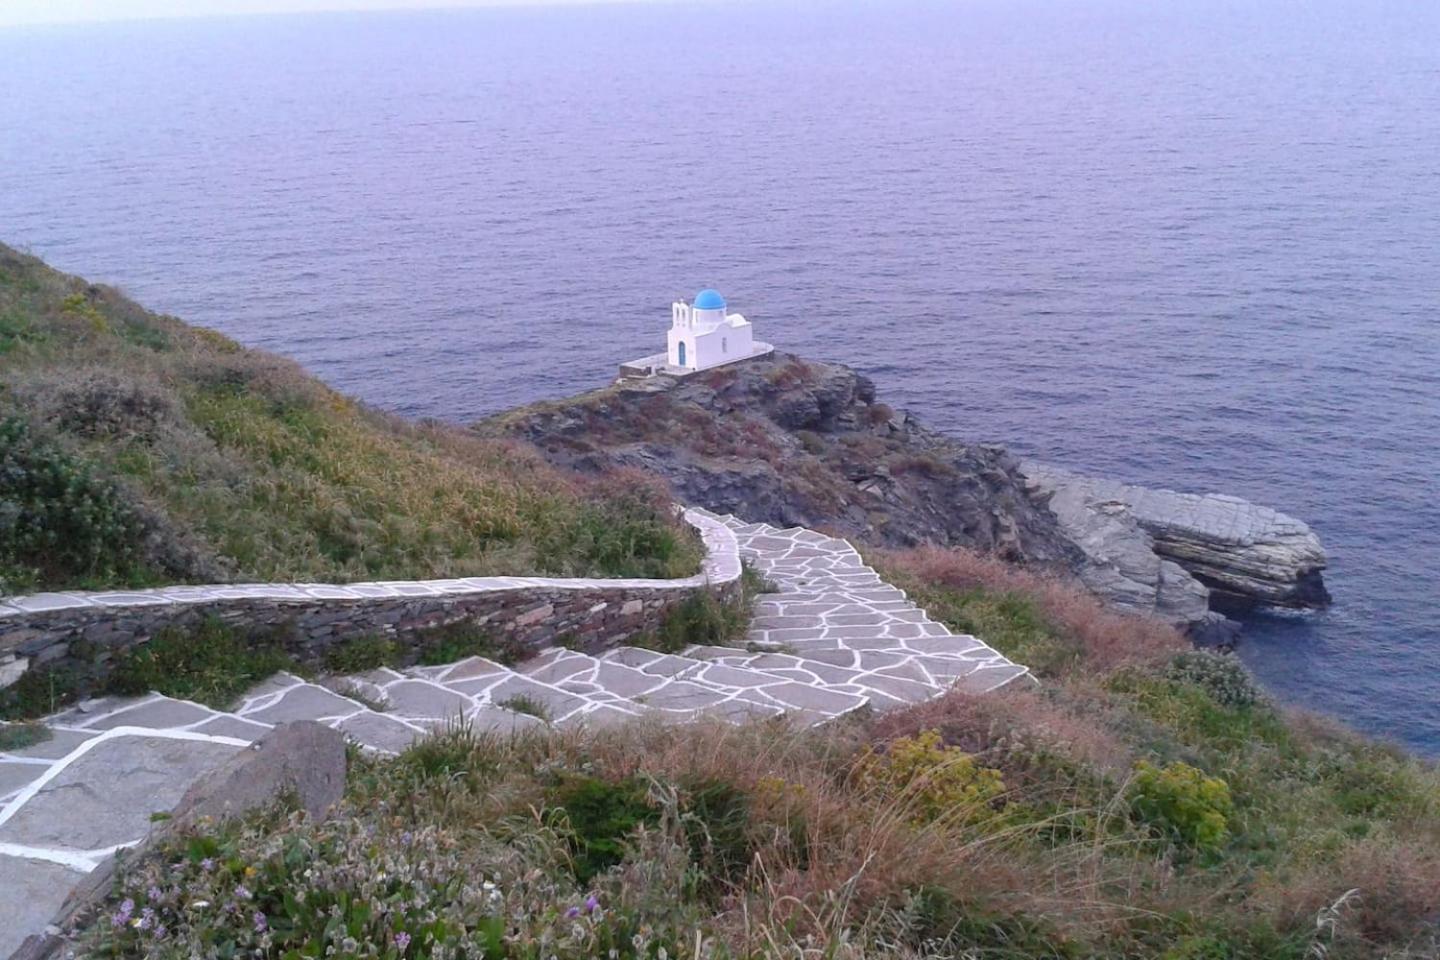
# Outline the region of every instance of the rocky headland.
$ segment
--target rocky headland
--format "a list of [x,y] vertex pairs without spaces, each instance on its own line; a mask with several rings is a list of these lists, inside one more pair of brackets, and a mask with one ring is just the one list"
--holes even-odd
[[932,545],[967,547],[1027,566],[1074,575],[1096,594],[1124,609],[1160,616],[1208,639],[1227,640],[1235,629],[1225,615],[1265,605],[1304,609],[1326,604],[1323,547],[1304,522],[1229,496],[1184,494],[1080,476],[1048,465],[1021,461],[1000,446],[960,442],[879,401],[873,382],[849,367],[778,353],[678,379],[666,376],[630,379],[563,401],[534,404],[483,421],[478,432],[527,440],[557,464],[584,472],[631,467],[663,477],[682,501],[757,522],[818,528],[876,547]]

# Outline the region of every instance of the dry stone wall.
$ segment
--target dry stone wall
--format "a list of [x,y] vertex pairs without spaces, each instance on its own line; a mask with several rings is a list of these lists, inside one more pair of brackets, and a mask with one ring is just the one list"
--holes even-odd
[[125,592],[67,592],[7,598],[0,604],[0,688],[10,686],[32,669],[64,670],[83,679],[103,677],[107,663],[123,650],[143,642],[165,627],[190,625],[212,617],[250,631],[273,633],[301,663],[318,663],[327,649],[346,640],[376,635],[395,638],[401,648],[435,628],[459,622],[475,623],[506,649],[534,651],[556,643],[596,652],[660,625],[667,611],[704,589],[724,600],[739,591],[741,567],[735,536],[722,522],[689,510],[685,518],[700,531],[707,552],[700,575],[676,580],[631,579],[625,580],[506,577],[338,585],[300,584],[185,586]]

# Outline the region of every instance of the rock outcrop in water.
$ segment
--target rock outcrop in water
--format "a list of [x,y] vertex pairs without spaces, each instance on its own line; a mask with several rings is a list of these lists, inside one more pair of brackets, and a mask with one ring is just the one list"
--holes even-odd
[[[1306,609],[1323,606],[1331,600],[1321,577],[1328,558],[1318,538],[1303,521],[1233,496],[1188,494],[1081,476],[1049,465],[1026,461],[1021,468],[1035,493],[1047,496],[1060,525],[1097,563],[1082,574],[1085,581],[1104,581],[1106,566],[1114,582],[1114,592],[1144,595],[1153,588],[1157,610],[1189,611],[1198,588],[1207,591],[1209,608],[1236,613],[1260,606]],[[1143,561],[1147,549],[1158,562],[1155,566]]]

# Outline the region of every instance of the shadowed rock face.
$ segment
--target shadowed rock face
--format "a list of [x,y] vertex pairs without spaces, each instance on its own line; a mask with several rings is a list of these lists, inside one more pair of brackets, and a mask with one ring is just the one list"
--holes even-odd
[[[1225,612],[1242,612],[1258,605],[1303,609],[1322,607],[1331,601],[1321,575],[1328,559],[1318,538],[1305,523],[1274,510],[1232,496],[1187,494],[1082,476],[1028,460],[1021,467],[1035,492],[1048,495],[1062,527],[1094,556],[1103,552],[1119,558],[1146,543],[1158,561],[1179,567],[1210,591],[1209,606]],[[1112,535],[1096,538],[1102,549],[1091,548],[1087,534],[1104,528]],[[1146,582],[1148,572],[1136,565],[1129,568],[1136,582]]]
[[667,479],[679,500],[755,522],[820,528],[876,546],[957,545],[994,553],[1012,561],[1075,570],[1085,560],[1044,506],[1032,499],[1017,471],[1017,461],[1000,447],[967,445],[928,430],[908,415],[877,402],[872,382],[846,366],[809,361],[779,353],[676,380],[664,377],[626,382],[559,403],[533,405],[483,422],[477,430],[528,439],[554,461],[584,470],[612,466],[638,467]]

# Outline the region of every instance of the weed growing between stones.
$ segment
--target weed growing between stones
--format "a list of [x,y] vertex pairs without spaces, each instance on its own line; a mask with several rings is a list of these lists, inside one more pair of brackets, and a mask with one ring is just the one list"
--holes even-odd
[[684,601],[667,610],[659,629],[630,639],[629,645],[664,653],[677,653],[694,644],[730,646],[743,638],[750,621],[750,608],[747,600],[737,598],[719,599],[706,590],[694,593]]
[[198,702],[219,709],[227,709],[244,691],[277,672],[297,669],[293,659],[285,653],[275,636],[246,637],[218,619],[209,618],[192,627],[172,627],[161,630],[147,642],[131,648],[117,658],[108,683],[110,692],[134,697],[154,691],[170,697]]
[[651,632],[631,638],[627,644],[664,653],[677,653],[692,645],[738,646],[745,637],[752,617],[752,605],[760,594],[774,592],[778,589],[748,564],[743,564],[739,593],[723,598],[717,597],[707,590],[697,591],[681,603],[668,610],[659,628]]
[[345,674],[362,673],[398,663],[400,650],[394,640],[379,634],[367,634],[333,644],[326,648],[323,657],[324,666],[329,672]]
[[445,665],[473,656],[479,656],[504,665],[511,665],[523,659],[530,652],[518,641],[498,640],[481,626],[473,623],[462,621],[416,632],[409,642],[420,647],[418,662],[422,665]]
[[741,586],[746,598],[752,600],[759,595],[779,592],[779,587],[767,579],[749,561],[742,561]]
[[0,752],[21,750],[49,740],[54,736],[48,727],[38,723],[22,722],[24,723],[0,723]]
[[550,720],[550,712],[547,706],[535,698],[522,694],[518,694],[496,703],[501,707],[519,713],[533,716],[546,721]]

